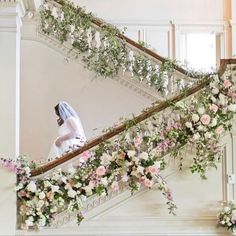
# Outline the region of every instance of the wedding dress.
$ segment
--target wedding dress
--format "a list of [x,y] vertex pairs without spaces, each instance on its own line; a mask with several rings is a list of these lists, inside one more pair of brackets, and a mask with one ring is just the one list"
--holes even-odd
[[50,161],[60,157],[71,150],[83,146],[86,141],[86,139],[82,124],[78,116],[72,108],[65,102],[60,102],[59,105],[59,110],[60,116],[63,121],[63,125],[59,126],[58,133],[59,137],[69,136],[67,137],[70,137],[63,141],[59,147],[55,144],[56,139],[51,147],[47,160],[48,161]]

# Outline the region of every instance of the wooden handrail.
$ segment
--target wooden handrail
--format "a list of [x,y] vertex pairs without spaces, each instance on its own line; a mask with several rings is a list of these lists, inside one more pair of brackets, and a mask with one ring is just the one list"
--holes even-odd
[[[82,147],[59,158],[39,167],[32,170],[31,173],[31,177],[36,176],[44,173],[54,168],[59,165],[64,163],[68,161],[82,153],[113,137],[122,132],[126,130],[126,124],[120,124],[112,130],[107,132],[96,138],[92,140],[87,143]],[[150,117],[156,113],[162,111],[170,106],[170,104],[173,104],[197,92],[202,89],[210,83],[209,75],[202,83],[188,90],[188,91],[178,95],[173,98],[163,102],[159,103],[159,104],[145,110],[144,112],[137,116],[133,118],[134,121],[132,125],[128,126],[130,127],[134,126],[136,124],[141,122]]]
[[[129,44],[143,52],[152,57],[164,63],[168,61],[167,59],[163,57],[142,45],[129,38],[123,34],[120,33],[116,36],[119,38],[126,41]],[[173,66],[175,70],[189,77],[193,78],[197,78],[197,76],[191,73],[183,68],[179,66],[174,64]],[[104,24],[104,22],[98,18],[97,18],[93,16],[92,20],[91,20],[93,24],[101,28]],[[63,0],[51,0],[53,1],[60,5],[63,5]],[[72,5],[71,7],[73,7]],[[75,9],[76,11],[76,8]]]
[[[122,132],[126,129],[126,124],[120,124],[112,130],[107,132],[85,144],[84,146],[59,158],[37,168],[31,170],[31,176],[33,177],[44,173],[70,160],[82,153],[113,137],[118,134]],[[205,87],[210,83],[210,75],[208,75],[203,82],[195,86],[187,91],[172,98],[159,104],[147,109],[142,113],[134,118],[134,123],[128,127],[132,127],[136,124],[141,122],[150,117],[156,113],[160,112],[169,107],[170,107],[170,104],[174,104],[181,100],[190,96],[199,91]],[[221,63],[218,72],[219,76],[223,74],[228,64],[236,64],[236,59],[221,59]]]

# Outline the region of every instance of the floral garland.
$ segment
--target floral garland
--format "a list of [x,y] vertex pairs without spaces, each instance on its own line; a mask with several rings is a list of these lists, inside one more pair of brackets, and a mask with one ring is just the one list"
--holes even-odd
[[[123,72],[127,71],[130,72],[132,76],[140,81],[144,81],[158,91],[163,93],[167,90],[165,81],[173,74],[176,61],[166,60],[166,62],[160,65],[155,62],[150,60],[146,55],[142,53],[134,54],[128,47],[126,42],[117,35],[124,34],[115,27],[99,19],[102,23],[102,27],[100,29],[96,29],[93,25],[92,21],[98,19],[90,13],[86,13],[84,9],[77,7],[65,0],[59,0],[60,7],[56,6],[51,3],[45,3],[40,11],[41,19],[41,23],[40,28],[43,33],[57,38],[62,43],[67,42],[71,44],[72,48],[77,54],[82,53],[83,55],[83,60],[87,66],[87,68],[94,71],[99,75],[110,77],[116,75],[122,68]],[[198,77],[198,79],[204,78],[205,74],[198,73],[191,71],[188,76]]]
[[56,214],[64,210],[78,211],[78,222],[82,221],[82,207],[86,198],[94,194],[106,195],[109,189],[117,190],[122,182],[127,184],[132,193],[140,189],[142,185],[151,188],[155,183],[165,196],[170,213],[174,213],[175,207],[170,190],[161,176],[159,172],[167,167],[165,156],[170,152],[175,157],[180,157],[180,169],[182,165],[181,148],[187,144],[196,149],[196,154],[190,167],[191,171],[199,173],[201,177],[205,179],[207,170],[212,167],[216,167],[216,163],[221,159],[222,153],[219,144],[219,140],[223,132],[231,128],[233,116],[236,112],[236,71],[235,67],[225,72],[223,76],[213,75],[209,86],[188,99],[177,103],[170,108],[171,114],[157,114],[131,128],[130,124],[135,123],[135,119],[126,121],[127,130],[120,134],[116,139],[104,142],[94,149],[84,152],[80,157],[79,168],[70,167],[67,171],[56,170],[51,174],[42,179],[32,180],[29,175],[33,163],[28,163],[25,157],[21,157],[15,164],[11,161],[4,159],[2,164],[12,170],[16,170],[18,174],[17,194],[20,205],[19,209],[24,221],[21,228],[49,226]]

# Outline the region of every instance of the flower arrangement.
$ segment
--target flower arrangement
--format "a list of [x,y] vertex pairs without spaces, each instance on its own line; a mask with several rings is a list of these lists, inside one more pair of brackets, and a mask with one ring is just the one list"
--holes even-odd
[[234,232],[236,228],[236,204],[234,202],[230,202],[226,204],[222,210],[218,215],[218,226],[225,227],[229,230],[233,231]]
[[87,151],[80,155],[81,163],[77,167],[71,166],[66,170],[57,169],[44,178],[34,180],[30,178],[30,170],[35,167],[35,163],[30,163],[24,156],[19,158],[16,162],[6,159],[2,160],[4,166],[10,170],[17,172],[18,179],[16,188],[19,204],[19,211],[23,218],[22,228],[39,227],[50,225],[56,214],[65,210],[78,212],[78,223],[83,219],[82,210],[84,201],[93,194],[106,195],[109,189],[117,191],[122,183],[129,187],[132,193],[139,190],[141,186],[152,188],[155,184],[165,197],[170,213],[174,213],[176,207],[170,190],[160,174],[167,164],[165,158],[166,154],[170,153],[175,157],[180,157],[180,168],[183,157],[178,154],[186,144],[196,149],[196,154],[190,167],[191,171],[199,173],[201,177],[205,179],[207,170],[212,167],[216,167],[216,163],[220,160],[222,155],[219,140],[223,132],[231,128],[233,117],[236,111],[236,70],[233,66],[231,70],[227,70],[223,76],[212,75],[210,85],[185,101],[181,101],[169,108],[169,113],[157,114],[146,120],[132,127],[129,125],[135,123],[135,118],[125,121],[128,129],[112,140],[104,142],[95,148]]

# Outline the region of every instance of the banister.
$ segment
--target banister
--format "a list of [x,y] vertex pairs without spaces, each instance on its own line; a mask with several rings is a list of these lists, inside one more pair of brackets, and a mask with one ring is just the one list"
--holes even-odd
[[[72,159],[85,151],[86,151],[109,139],[122,132],[126,129],[126,124],[120,124],[112,130],[107,132],[96,138],[90,141],[80,148],[46,164],[32,170],[31,171],[31,176],[33,177],[44,173]],[[131,127],[138,123],[139,123],[150,117],[154,114],[163,110],[171,106],[170,104],[174,104],[183,99],[194,94],[202,89],[207,86],[210,82],[210,75],[206,76],[204,81],[190,89],[186,92],[184,92],[166,101],[162,102],[147,109],[139,115],[133,118],[135,122],[129,127]],[[221,59],[220,63],[220,67],[217,73],[221,76],[224,72],[228,64],[236,64],[236,59]]]
[[[167,62],[168,60],[165,58],[156,53],[142,45],[138,43],[124,35],[120,33],[118,33],[117,36],[119,38],[126,41],[129,44],[150,56],[162,62],[163,63]],[[174,64],[173,67],[175,70],[189,77],[193,78],[197,78],[198,77],[194,75],[183,68],[179,66]],[[104,24],[104,22],[100,19],[94,16],[93,16],[92,20],[91,20],[93,24],[101,28]],[[64,0],[48,0],[54,2],[55,2],[60,5],[63,5]],[[73,7],[72,5],[71,7]],[[75,9],[76,11],[76,8]]]
[[[32,170],[31,173],[31,177],[36,176],[44,173],[54,168],[59,165],[64,163],[72,159],[80,154],[105,141],[124,131],[126,128],[126,124],[120,124],[112,130],[107,132],[96,138],[92,140],[87,143],[82,147],[59,158],[39,167]],[[202,89],[207,85],[208,85],[210,81],[209,77],[210,76],[206,77],[204,81],[198,85],[197,85],[190,89],[186,92],[184,92],[166,101],[162,102],[147,109],[144,112],[137,116],[133,118],[134,122],[135,123],[129,126],[130,127],[131,127],[138,123],[139,123],[150,117],[154,114],[163,110],[169,107],[170,105],[175,103],[181,100],[186,97],[190,96],[198,91]]]

